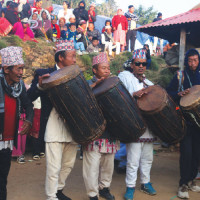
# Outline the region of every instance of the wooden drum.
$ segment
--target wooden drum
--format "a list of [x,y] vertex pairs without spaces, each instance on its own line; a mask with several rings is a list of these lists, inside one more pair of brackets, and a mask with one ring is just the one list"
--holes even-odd
[[131,96],[119,79],[118,77],[111,77],[106,79],[101,83],[96,86],[93,90],[100,107],[102,110],[105,118],[107,122],[107,129],[113,139],[117,139],[124,143],[128,143],[137,141],[139,137],[143,134],[146,129],[145,122],[144,122],[136,103]]
[[185,118],[187,120],[194,124],[196,124],[200,129],[200,85],[196,85],[191,88],[190,89],[189,93],[181,97],[180,104],[182,110]]
[[186,128],[184,119],[180,110],[180,109],[177,110],[175,104],[171,98],[170,98],[165,90],[159,86],[155,85],[156,86],[150,86],[144,90],[148,93],[137,100],[138,105],[142,113],[149,128],[153,133],[156,137],[157,136],[163,141],[170,144],[179,142],[183,137],[185,133]]
[[92,141],[101,136],[105,129],[106,122],[104,118],[101,110],[98,105],[94,95],[91,90],[88,84],[83,76],[79,67],[75,65],[71,66],[65,67],[57,71],[53,72],[49,78],[44,80],[43,81],[44,86],[48,91],[49,96],[52,103],[61,117],[66,121],[71,131],[72,137],[77,143],[84,144],[88,143]]

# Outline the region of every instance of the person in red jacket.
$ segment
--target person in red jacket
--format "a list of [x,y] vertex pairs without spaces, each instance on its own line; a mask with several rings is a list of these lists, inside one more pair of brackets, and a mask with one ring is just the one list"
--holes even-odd
[[112,24],[114,32],[114,42],[120,42],[121,46],[121,51],[124,51],[124,47],[126,46],[126,35],[128,28],[128,23],[127,19],[123,14],[122,9],[118,9],[117,11],[117,15],[114,16],[112,20]]
[[90,6],[89,11],[88,9],[88,14],[89,22],[93,22],[93,24],[96,20],[95,6],[95,3],[92,3]]
[[57,41],[55,40],[60,39],[61,34],[59,25],[57,25],[57,23],[58,17],[55,15],[51,15],[51,26],[53,33],[53,40]]

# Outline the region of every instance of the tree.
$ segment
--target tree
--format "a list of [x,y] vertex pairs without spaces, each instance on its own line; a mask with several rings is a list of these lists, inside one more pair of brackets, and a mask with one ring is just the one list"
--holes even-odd
[[156,18],[157,14],[157,11],[154,11],[153,6],[150,7],[145,10],[143,6],[141,5],[137,8],[139,9],[135,9],[135,13],[139,18],[138,24],[143,25],[153,22],[153,19]]
[[105,2],[96,6],[96,10],[98,15],[103,15],[108,17],[112,17],[116,14],[117,10],[117,6],[115,2],[115,0],[105,0]]

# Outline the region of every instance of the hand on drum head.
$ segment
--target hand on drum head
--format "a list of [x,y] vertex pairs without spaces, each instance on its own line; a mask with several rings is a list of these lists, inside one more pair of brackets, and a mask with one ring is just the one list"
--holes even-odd
[[145,88],[142,89],[138,91],[133,93],[133,97],[140,98],[145,94],[147,94],[147,91],[146,93]]
[[178,93],[178,95],[182,97],[183,96],[189,93],[190,89],[189,91],[189,88],[183,91]]
[[46,79],[46,78],[50,77],[50,76],[49,72],[48,74],[45,74],[41,76],[39,76],[38,81],[39,86],[42,87],[43,87],[42,80]]
[[105,77],[101,77],[101,78],[96,81],[96,82],[89,86],[92,88],[96,87],[96,86],[104,80],[105,80]]

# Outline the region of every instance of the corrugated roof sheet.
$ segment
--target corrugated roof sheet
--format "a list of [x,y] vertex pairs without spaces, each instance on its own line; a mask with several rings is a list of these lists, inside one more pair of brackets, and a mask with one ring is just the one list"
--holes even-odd
[[142,26],[139,29],[138,27],[138,31],[140,29],[152,27],[164,26],[168,26],[176,24],[181,24],[193,22],[199,22],[200,20],[200,8],[196,9],[194,9],[184,13],[168,18],[166,18],[166,19],[155,22]]
[[196,8],[198,9],[193,9],[187,12],[168,18],[139,27],[137,30],[148,34],[152,36],[156,36],[167,40],[171,42],[175,42],[179,43],[180,41],[180,32],[183,27],[186,31],[187,35],[186,36],[187,43],[194,46],[195,47],[200,47],[200,8]]

